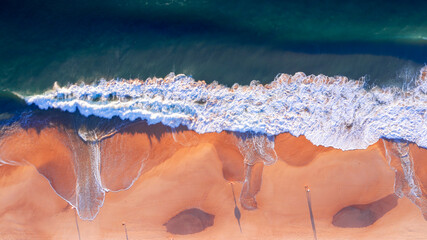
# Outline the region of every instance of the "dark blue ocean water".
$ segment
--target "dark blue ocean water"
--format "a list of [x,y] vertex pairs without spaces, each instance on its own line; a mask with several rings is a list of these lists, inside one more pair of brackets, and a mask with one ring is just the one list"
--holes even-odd
[[264,83],[272,81],[278,73],[294,73],[300,71],[310,74],[343,75],[356,79],[365,76],[369,84],[386,85],[401,85],[417,72],[427,61],[427,14],[422,10],[427,8],[426,1],[257,1],[167,0],[145,1],[140,0],[126,1],[119,0],[93,1],[44,1],[38,0],[28,1],[2,0],[0,7],[0,89],[11,90],[26,94],[43,91],[51,87],[55,81],[62,85],[80,81],[91,82],[101,78],[145,78],[153,76],[163,77],[170,72],[183,73],[210,82],[214,80],[227,85],[235,83],[246,84],[255,79]]

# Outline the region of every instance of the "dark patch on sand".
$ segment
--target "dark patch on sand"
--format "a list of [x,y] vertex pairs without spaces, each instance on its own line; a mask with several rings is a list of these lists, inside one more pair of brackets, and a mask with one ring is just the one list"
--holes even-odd
[[391,194],[377,201],[368,204],[358,205],[349,206],[342,209],[334,215],[332,222],[334,226],[338,227],[347,228],[359,228],[366,227],[371,225],[383,216],[388,212],[397,206],[397,202],[398,198],[395,194]]
[[168,232],[173,234],[184,235],[197,233],[202,231],[208,227],[212,226],[214,223],[214,218],[215,216],[196,208],[191,208],[193,209],[188,209],[183,211],[179,213],[163,225],[166,226]]

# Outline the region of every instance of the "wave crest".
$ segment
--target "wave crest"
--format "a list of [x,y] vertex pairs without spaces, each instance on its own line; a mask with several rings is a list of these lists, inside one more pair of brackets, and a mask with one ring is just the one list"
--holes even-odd
[[203,81],[196,81],[188,76],[170,74],[164,78],[150,78],[144,81],[138,80],[102,80],[93,85],[77,84],[61,87],[57,86],[52,90],[40,95],[25,97],[27,104],[35,104],[42,109],[55,108],[71,112],[79,111],[84,116],[94,115],[99,117],[110,118],[117,116],[123,119],[135,120],[139,118],[145,120],[150,124],[161,123],[173,127],[184,125],[199,133],[228,131],[249,132],[272,135],[288,132],[295,136],[303,135],[316,145],[330,146],[344,150],[363,149],[382,138],[399,139],[414,142],[423,147],[427,147],[427,67],[423,67],[414,87],[406,91],[396,88],[382,88],[375,87],[369,90],[364,88],[364,82],[351,80],[345,77],[330,77],[322,75],[311,75],[307,76],[303,73],[297,73],[293,75],[279,74],[271,84],[262,85],[255,81],[248,86],[234,85],[230,88],[216,83],[207,84]]

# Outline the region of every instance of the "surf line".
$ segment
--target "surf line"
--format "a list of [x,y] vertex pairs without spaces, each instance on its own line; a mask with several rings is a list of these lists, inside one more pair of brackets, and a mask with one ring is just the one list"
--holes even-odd
[[307,201],[309,210],[311,223],[314,236],[314,239],[317,240],[317,237],[315,225],[314,218],[312,210],[311,202],[310,189],[308,185],[306,185],[305,188]]
[[241,214],[239,208],[238,208],[235,196],[233,184],[234,183],[230,182],[231,187],[234,201],[235,205],[234,212],[235,218],[237,219],[240,231],[242,234],[242,230],[240,222]]

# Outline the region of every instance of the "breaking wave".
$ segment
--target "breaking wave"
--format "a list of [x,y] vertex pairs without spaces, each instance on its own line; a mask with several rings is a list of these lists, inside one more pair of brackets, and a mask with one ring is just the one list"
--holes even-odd
[[376,142],[381,138],[406,140],[427,148],[427,67],[423,67],[412,88],[404,90],[396,88],[377,88],[365,89],[363,80],[350,80],[345,77],[330,77],[322,75],[315,76],[298,73],[294,75],[280,74],[270,84],[262,85],[255,81],[248,86],[234,85],[230,88],[216,83],[207,84],[203,81],[196,81],[188,76],[170,74],[164,78],[150,78],[144,81],[138,80],[101,80],[93,85],[77,84],[61,87],[55,85],[54,89],[39,95],[24,97],[27,103],[36,105],[42,109],[52,108],[70,112],[79,112],[85,116],[93,115],[105,118],[119,117],[130,120],[140,119],[145,120],[150,124],[162,123],[173,128],[183,125],[199,133],[228,131],[241,132],[250,132],[272,136],[282,133],[288,132],[295,136],[303,135],[316,145],[330,146],[344,150],[363,149]]

